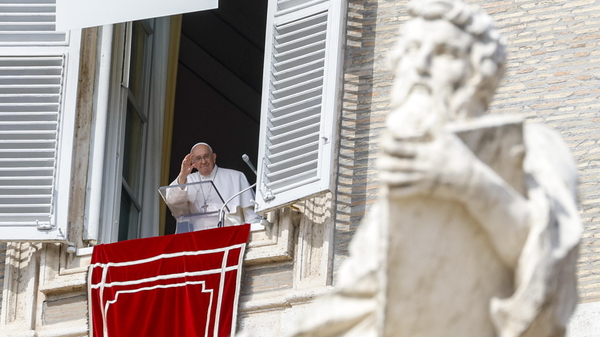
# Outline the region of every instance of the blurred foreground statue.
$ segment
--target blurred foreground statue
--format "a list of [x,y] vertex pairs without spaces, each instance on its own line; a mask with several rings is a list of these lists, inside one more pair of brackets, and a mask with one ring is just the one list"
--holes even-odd
[[292,336],[380,336],[425,337],[452,336],[471,337],[564,336],[566,324],[577,303],[575,267],[582,227],[576,206],[576,169],[568,149],[558,134],[540,125],[528,124],[516,116],[484,115],[504,72],[504,44],[490,17],[474,7],[453,0],[413,0],[407,7],[412,18],[402,27],[400,39],[390,57],[396,80],[391,92],[391,110],[381,144],[382,150],[379,162],[381,189],[380,199],[363,220],[351,244],[349,257],[341,268],[334,292],[309,308]]

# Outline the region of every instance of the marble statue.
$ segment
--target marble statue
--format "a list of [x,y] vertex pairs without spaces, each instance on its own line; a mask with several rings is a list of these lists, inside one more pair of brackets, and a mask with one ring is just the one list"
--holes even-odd
[[290,336],[372,336],[551,337],[564,336],[567,322],[577,303],[575,267],[582,227],[576,204],[576,169],[568,148],[557,133],[542,126],[524,122],[519,116],[484,115],[504,72],[505,52],[503,41],[491,18],[476,7],[455,0],[413,0],[407,5],[411,19],[401,27],[399,40],[389,58],[395,74],[386,131],[381,137],[380,170],[381,192],[377,204],[369,210],[358,229],[350,246],[350,256],[340,268],[334,293],[313,303]]

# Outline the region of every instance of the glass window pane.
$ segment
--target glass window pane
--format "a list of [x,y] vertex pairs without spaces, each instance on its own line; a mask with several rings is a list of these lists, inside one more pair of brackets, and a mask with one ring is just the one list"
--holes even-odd
[[143,83],[145,75],[144,70],[146,62],[146,57],[148,36],[140,21],[135,21],[132,25],[131,55],[129,89],[134,96],[137,102],[141,102],[144,99],[143,94],[144,83]]
[[133,203],[130,197],[125,188],[122,188],[121,203],[119,226],[118,240],[121,241],[126,240],[133,239],[137,238],[138,234],[138,226],[139,212]]
[[123,178],[127,183],[135,195],[139,194],[140,178],[141,173],[142,175],[141,164],[143,144],[143,123],[140,118],[133,105],[129,101],[127,107],[124,145],[123,156]]

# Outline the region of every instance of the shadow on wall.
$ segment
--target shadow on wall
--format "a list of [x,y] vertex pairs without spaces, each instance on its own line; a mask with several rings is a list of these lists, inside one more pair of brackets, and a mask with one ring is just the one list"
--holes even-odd
[[377,150],[373,129],[382,128],[385,113],[374,111],[374,99],[387,96],[388,89],[380,90],[373,86],[376,70],[375,42],[378,34],[374,29],[378,18],[378,3],[371,1],[350,1],[348,3],[346,34],[347,41],[344,58],[343,81],[342,112],[340,123],[339,156],[337,180],[335,226],[336,224],[335,241],[334,281],[337,267],[348,256],[348,245],[358,224],[364,215],[368,204],[376,199],[377,191],[376,177],[370,171],[372,155]]
[[7,244],[5,243],[0,243],[0,313],[2,310],[3,290],[4,288],[4,272],[5,268],[6,254]]

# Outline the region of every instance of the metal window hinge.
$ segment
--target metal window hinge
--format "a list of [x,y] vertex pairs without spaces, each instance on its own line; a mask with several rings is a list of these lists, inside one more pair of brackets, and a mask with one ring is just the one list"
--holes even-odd
[[54,226],[49,222],[36,220],[36,228],[39,230],[50,230],[54,228]]
[[61,228],[58,229],[59,233],[59,236],[63,238],[63,239],[67,245],[66,251],[68,254],[72,254],[76,253],[77,250],[74,243],[68,240],[67,236],[64,234]]
[[269,202],[275,199],[276,197],[272,192],[271,190],[267,188],[267,190],[263,198],[263,199],[265,202]]

